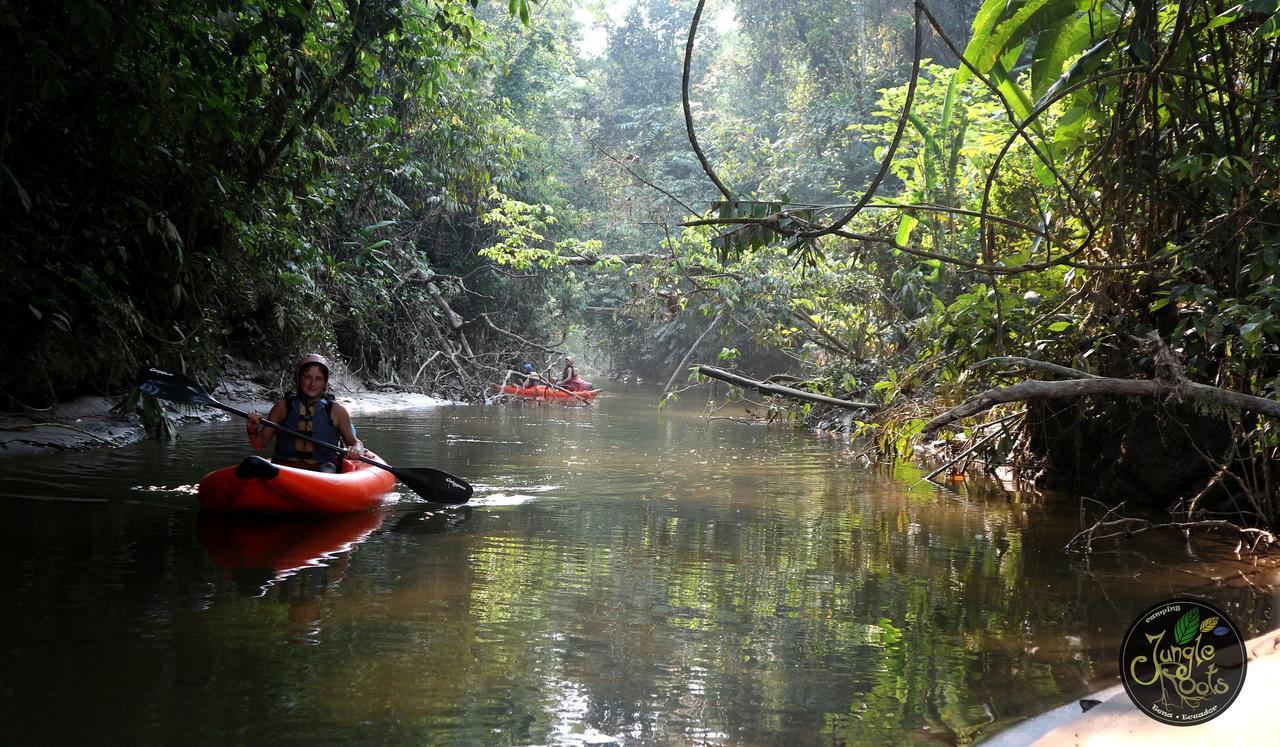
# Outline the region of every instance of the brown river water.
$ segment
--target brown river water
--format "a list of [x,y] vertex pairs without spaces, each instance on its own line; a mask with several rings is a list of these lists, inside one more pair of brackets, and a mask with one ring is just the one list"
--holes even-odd
[[200,515],[193,490],[202,475],[248,453],[241,421],[184,426],[179,442],[0,461],[0,523],[10,534],[0,553],[0,723],[4,744],[229,745],[965,744],[1116,681],[1119,642],[1131,620],[1155,601],[1195,593],[1226,609],[1247,637],[1273,627],[1272,573],[1235,558],[1232,545],[1161,532],[1102,545],[1088,558],[1062,551],[1080,527],[1078,498],[925,483],[918,468],[867,466],[839,442],[803,431],[708,419],[690,399],[659,412],[653,389],[617,389],[590,407],[453,405],[360,415],[361,438],[393,465],[438,467],[473,481],[477,493],[466,508],[433,507],[406,490],[378,512],[320,519],[272,519]]

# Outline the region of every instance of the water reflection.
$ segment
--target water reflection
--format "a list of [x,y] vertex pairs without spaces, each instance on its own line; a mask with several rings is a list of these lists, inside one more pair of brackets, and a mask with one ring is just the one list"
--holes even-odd
[[408,511],[396,519],[390,527],[390,531],[403,534],[422,535],[440,534],[454,530],[470,520],[474,509],[468,505],[447,508],[427,508]]
[[1271,575],[1208,539],[1152,534],[1103,544],[1085,558],[1061,550],[1080,528],[1078,500],[986,490],[973,482],[934,486],[910,465],[868,468],[853,453],[800,432],[701,419],[700,407],[653,409],[654,397],[610,393],[592,408],[460,407],[362,416],[362,434],[390,463],[434,466],[467,477],[478,489],[469,506],[443,509],[405,495],[383,512],[320,520],[197,516],[193,495],[175,488],[244,456],[241,422],[190,427],[179,442],[0,466],[0,589],[17,602],[0,608],[0,669],[15,684],[0,701],[0,721],[19,743],[215,744],[282,743],[405,744],[878,744],[966,742],[1088,692],[1115,675],[1119,639],[1133,616],[1160,598],[1198,592],[1225,609],[1250,633],[1271,627]]
[[346,575],[353,550],[381,526],[386,511],[367,511],[336,516],[290,516],[200,513],[196,525],[197,540],[212,561],[227,572],[225,578],[235,584],[240,596],[252,598],[266,597],[273,592],[275,600],[287,606],[292,640],[313,645],[320,642],[322,600]]

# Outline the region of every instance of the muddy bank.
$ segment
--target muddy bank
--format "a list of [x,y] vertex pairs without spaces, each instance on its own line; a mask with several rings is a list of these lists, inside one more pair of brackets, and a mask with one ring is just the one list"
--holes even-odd
[[[148,437],[139,412],[120,412],[126,392],[117,397],[85,396],[44,410],[0,413],[0,457],[87,450],[127,445]],[[449,401],[422,394],[402,391],[388,391],[385,387],[373,388],[336,364],[329,388],[353,415],[384,410],[439,406]],[[232,365],[212,390],[214,398],[246,411],[255,410],[265,413],[282,392],[279,372],[263,372],[240,362]],[[226,420],[235,417],[212,408],[192,408],[165,403],[165,410],[177,424],[180,433],[182,423]]]

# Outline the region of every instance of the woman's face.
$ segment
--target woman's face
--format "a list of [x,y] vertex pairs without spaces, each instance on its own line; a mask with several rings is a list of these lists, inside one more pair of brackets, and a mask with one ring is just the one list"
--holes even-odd
[[322,367],[317,364],[311,364],[304,367],[300,373],[298,385],[301,394],[308,398],[317,398],[324,394],[327,384],[327,377]]

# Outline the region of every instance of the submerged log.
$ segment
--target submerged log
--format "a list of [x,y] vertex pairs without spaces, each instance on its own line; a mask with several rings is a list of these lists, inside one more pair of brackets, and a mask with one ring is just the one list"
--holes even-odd
[[697,368],[698,373],[716,379],[744,388],[768,394],[824,404],[849,409],[879,410],[882,406],[877,403],[851,401],[803,391],[793,388],[751,379],[711,366],[700,364]]

